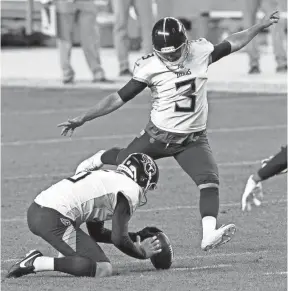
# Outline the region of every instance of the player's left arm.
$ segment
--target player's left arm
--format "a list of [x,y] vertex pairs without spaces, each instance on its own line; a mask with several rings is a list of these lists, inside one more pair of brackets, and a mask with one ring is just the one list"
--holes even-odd
[[224,40],[231,44],[231,53],[235,52],[241,49],[246,46],[249,42],[263,30],[276,23],[279,21],[278,11],[274,12],[269,16],[265,16],[259,23],[247,29],[231,35],[227,38]]

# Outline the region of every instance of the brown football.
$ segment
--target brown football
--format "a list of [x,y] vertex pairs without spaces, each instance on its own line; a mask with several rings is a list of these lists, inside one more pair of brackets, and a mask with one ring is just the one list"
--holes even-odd
[[156,235],[160,243],[162,251],[159,253],[151,257],[150,259],[153,265],[156,269],[169,269],[171,266],[173,260],[174,254],[172,246],[169,239],[163,232],[160,232]]

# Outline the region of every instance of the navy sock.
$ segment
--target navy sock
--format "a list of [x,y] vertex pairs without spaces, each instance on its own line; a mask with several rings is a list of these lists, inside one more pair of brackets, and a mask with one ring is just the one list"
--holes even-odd
[[214,216],[216,219],[219,211],[219,189],[215,187],[208,187],[210,188],[205,188],[200,190],[200,213],[202,218],[206,216]]
[[59,258],[55,258],[54,261],[54,270],[57,271],[69,274],[76,276],[95,277],[96,273],[96,269],[97,267],[96,262],[94,262],[90,259],[85,257],[77,256],[66,256],[68,257]]
[[286,169],[287,167],[287,147],[283,147],[280,152],[275,155],[265,166],[258,171],[258,176],[262,179],[260,180],[265,180],[280,173],[282,171]]
[[119,153],[121,150],[121,148],[114,147],[106,151],[102,154],[101,159],[102,163],[108,165],[118,165],[117,162],[117,157]]

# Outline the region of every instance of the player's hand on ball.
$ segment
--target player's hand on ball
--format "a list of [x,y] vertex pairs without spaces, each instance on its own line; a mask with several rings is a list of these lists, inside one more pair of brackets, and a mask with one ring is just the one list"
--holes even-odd
[[58,124],[57,127],[63,127],[62,132],[61,130],[61,135],[66,136],[69,132],[70,130],[70,137],[71,137],[75,129],[76,128],[81,126],[85,123],[82,117],[80,116],[73,119],[68,119],[68,121]]
[[261,23],[263,27],[263,28],[267,28],[272,25],[276,23],[278,23],[279,19],[280,19],[279,14],[279,13],[280,12],[276,11],[271,14],[272,15],[266,16],[262,19]]
[[146,239],[141,242],[141,240],[140,236],[137,236],[135,244],[136,246],[137,247],[143,251],[145,252],[146,258],[150,258],[154,255],[159,253],[162,251],[159,240],[158,240],[157,236],[151,237]]
[[144,228],[136,233],[136,234],[140,236],[141,240],[142,241],[146,239],[147,238],[155,236],[157,233],[162,232],[159,228],[152,226],[148,226]]

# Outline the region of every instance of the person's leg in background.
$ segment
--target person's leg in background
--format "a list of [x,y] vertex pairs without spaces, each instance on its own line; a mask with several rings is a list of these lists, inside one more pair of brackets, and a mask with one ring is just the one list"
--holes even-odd
[[73,3],[65,3],[58,1],[60,2],[56,2],[57,18],[57,42],[59,50],[60,56],[60,62],[63,76],[62,76],[64,84],[68,83],[72,83],[74,80],[74,76],[75,74],[71,65],[71,52],[73,44],[73,30],[75,18],[75,14],[73,10]]
[[[285,47],[284,40],[286,40],[285,29],[285,27],[286,19],[280,18],[278,24],[273,26],[269,28],[271,33],[273,49],[277,66],[276,71],[279,72],[286,72],[287,70],[287,52]],[[264,0],[263,3],[262,8],[264,13],[267,14],[277,11],[282,12],[280,11],[285,11],[281,4],[284,1],[278,0]]]
[[152,45],[152,39],[151,34],[154,22],[154,18],[152,8],[152,0],[144,0],[146,1],[140,0],[135,0],[135,10],[137,11],[137,15],[139,15],[139,19],[141,27],[142,43],[142,49],[146,55],[147,54],[152,53],[153,50]]
[[103,69],[101,65],[100,52],[100,37],[99,28],[96,19],[97,13],[96,9],[97,9],[96,5],[92,2],[88,1],[90,2],[77,3],[77,8],[79,12],[78,18],[80,30],[80,39],[84,54],[88,65],[92,73],[93,77],[93,82],[106,81],[105,75]]
[[129,62],[128,58],[129,54],[129,44],[128,29],[128,25],[129,9],[132,3],[132,0],[113,0],[112,5],[113,3],[113,12],[115,16],[114,31],[114,43],[118,59],[120,70],[120,76],[131,76],[132,74],[129,68]]
[[[261,5],[262,0],[245,0],[243,6],[244,4],[243,17],[244,23],[244,27],[245,29],[256,24],[256,15]],[[259,58],[260,58],[258,46],[258,40],[256,36],[246,47],[249,60],[249,66],[250,64],[249,74],[255,74],[260,73],[259,64]]]

